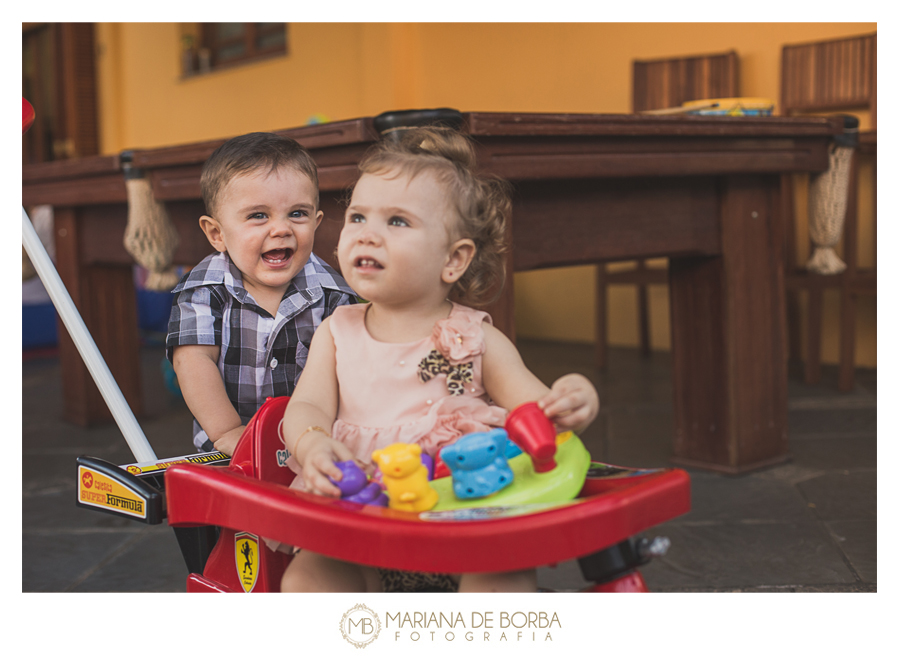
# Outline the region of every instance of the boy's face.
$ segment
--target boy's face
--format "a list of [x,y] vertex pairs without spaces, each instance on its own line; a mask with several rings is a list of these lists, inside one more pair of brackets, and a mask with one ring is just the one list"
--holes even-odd
[[233,178],[222,191],[212,217],[204,215],[200,220],[201,226],[215,250],[227,253],[241,272],[244,286],[261,305],[274,297],[279,301],[292,278],[298,274],[306,264],[313,246],[315,232],[324,214],[316,208],[316,190],[308,176],[291,169],[277,169],[273,171],[259,170]]

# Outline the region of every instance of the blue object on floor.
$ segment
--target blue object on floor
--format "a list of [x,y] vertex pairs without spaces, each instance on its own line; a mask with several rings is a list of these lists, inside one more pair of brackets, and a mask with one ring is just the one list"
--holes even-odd
[[[22,303],[22,322],[23,350],[41,347],[51,347],[56,345],[58,340],[57,327],[57,314],[55,308],[51,302],[30,304]],[[136,289],[139,328],[145,331],[165,335],[168,329],[168,321],[174,295],[168,292],[158,292]]]
[[168,330],[168,321],[174,297],[173,293],[151,291],[139,288],[136,290],[137,298],[139,327],[146,331],[156,332],[165,334]]
[[22,304],[22,328],[23,350],[28,349],[53,346],[57,344],[57,316],[55,308],[51,302],[36,304]]

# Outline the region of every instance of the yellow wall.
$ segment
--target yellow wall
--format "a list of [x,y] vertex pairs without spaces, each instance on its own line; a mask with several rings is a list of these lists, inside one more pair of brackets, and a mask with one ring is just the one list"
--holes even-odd
[[[289,24],[288,55],[207,75],[182,78],[180,71],[180,39],[189,26],[169,23],[98,24],[101,131],[101,150],[109,154],[128,148],[150,148],[230,136],[244,132],[296,127],[318,113],[336,120],[413,107],[453,107],[461,110],[620,113],[630,111],[632,59],[672,57],[735,49],[740,57],[740,95],[778,99],[781,45],[874,32],[876,23],[709,23],[689,24],[567,23]],[[518,274],[515,279],[518,330],[520,335],[592,343],[594,332],[594,268],[589,266]],[[613,288],[610,293],[610,343],[617,345],[636,345],[636,315],[633,290]],[[875,367],[875,300],[862,298],[859,309],[857,363]],[[668,304],[665,288],[651,289],[653,346],[658,349],[669,348]],[[859,249],[863,265],[874,259],[873,204],[864,192],[860,196],[860,220],[864,230]],[[827,326],[823,338],[824,359],[834,363],[837,358],[837,296],[826,299]],[[872,165],[863,167],[863,190],[871,189]],[[862,129],[868,128],[869,115],[861,115]],[[559,291],[579,291],[566,297]]]

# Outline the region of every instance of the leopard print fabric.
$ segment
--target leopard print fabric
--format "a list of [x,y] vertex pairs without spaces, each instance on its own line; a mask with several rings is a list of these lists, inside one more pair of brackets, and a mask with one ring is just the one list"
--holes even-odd
[[462,395],[465,390],[465,384],[473,382],[473,363],[465,363],[452,366],[438,350],[432,350],[418,365],[419,380],[425,383],[440,374],[446,374],[448,391],[453,396]]
[[454,593],[458,591],[458,583],[448,574],[404,571],[378,568],[384,592],[403,592],[414,593],[437,592]]

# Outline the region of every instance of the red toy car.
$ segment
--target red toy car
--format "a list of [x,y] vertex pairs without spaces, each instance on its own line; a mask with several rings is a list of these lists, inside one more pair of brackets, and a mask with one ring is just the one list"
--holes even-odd
[[[249,423],[228,466],[213,464],[226,458],[216,453],[187,457],[157,466],[106,467],[103,473],[129,485],[151,516],[161,517],[163,506],[169,524],[175,528],[190,572],[187,591],[250,592],[277,591],[290,556],[267,548],[264,537],[350,561],[389,568],[450,573],[515,570],[553,564],[577,558],[591,591],[647,591],[638,569],[666,540],[652,543],[635,535],[690,510],[689,476],[680,469],[635,470],[591,462],[581,493],[573,500],[553,505],[473,508],[452,513],[409,513],[308,494],[288,487],[295,474],[283,465],[287,453],[279,430],[288,398],[270,399]],[[80,458],[80,468],[97,476],[98,459]]]

